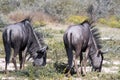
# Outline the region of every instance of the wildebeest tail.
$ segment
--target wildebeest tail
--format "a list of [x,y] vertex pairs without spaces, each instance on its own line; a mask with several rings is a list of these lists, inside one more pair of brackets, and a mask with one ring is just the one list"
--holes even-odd
[[9,63],[10,62],[11,50],[11,31],[7,30],[6,29],[3,33],[3,40],[5,52],[6,56],[5,59],[6,63]]
[[72,33],[70,33],[70,43],[69,44],[71,49],[72,45]]
[[68,33],[67,36],[68,44],[70,49],[72,46],[72,33]]

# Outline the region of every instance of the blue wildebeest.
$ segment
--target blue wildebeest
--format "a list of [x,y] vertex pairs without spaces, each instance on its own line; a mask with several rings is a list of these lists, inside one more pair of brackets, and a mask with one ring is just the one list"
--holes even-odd
[[[103,54],[100,49],[101,49],[100,41],[99,37],[100,39],[99,35],[100,36],[97,29],[93,27],[91,27],[90,21],[89,23],[86,19],[85,21],[78,25],[69,26],[69,27],[65,32],[63,38],[64,43],[68,59],[68,69],[70,72],[72,65],[72,61],[74,61],[74,63],[77,73],[78,77],[80,75],[79,72],[76,60],[79,56],[80,58],[81,74],[84,74],[85,76],[86,72],[86,65],[87,59],[89,56],[93,69],[96,71],[101,71],[102,64],[103,58]],[[86,50],[86,53],[84,59],[83,58],[83,53],[81,52],[85,52]],[[74,58],[73,55],[73,49],[75,52]],[[84,72],[82,68],[83,67],[84,64]]]
[[[42,54],[44,54],[43,59],[40,59],[44,61],[35,60],[39,62],[37,63],[38,62],[35,63],[34,61],[33,65],[36,66],[34,65],[39,64],[40,66],[40,61],[43,66],[44,65],[46,64],[46,55],[47,57],[46,52],[47,54],[46,49],[48,49],[48,47],[44,42],[43,34],[39,32],[35,31],[34,31],[36,35],[37,36],[40,43],[40,46],[44,47],[39,51],[43,51]],[[33,48],[34,47],[30,47],[28,51],[28,52],[30,55],[30,57],[26,60],[30,60],[28,59],[32,58],[32,53],[31,55]],[[45,63],[42,64],[43,61]],[[45,46],[46,46],[46,47],[45,48]],[[26,56],[27,56],[27,55],[26,54]]]
[[3,42],[5,50],[5,56],[6,54],[5,59],[6,63],[5,64],[5,72],[7,72],[7,66],[10,60],[11,52],[11,48],[13,48],[14,52],[12,57],[12,61],[14,65],[15,69],[16,71],[17,69],[16,60],[16,56],[19,55],[20,67],[20,69],[24,68],[25,58],[27,54],[27,52],[30,53],[30,54],[32,57],[34,61],[33,60],[33,64],[36,66],[40,66],[43,65],[43,67],[46,63],[46,54],[47,46],[42,47],[39,40],[38,39],[37,34],[34,32],[30,22],[31,21],[30,18],[27,18],[25,19],[20,22],[13,24],[10,25],[6,27],[5,28],[3,32],[2,38],[3,36]]

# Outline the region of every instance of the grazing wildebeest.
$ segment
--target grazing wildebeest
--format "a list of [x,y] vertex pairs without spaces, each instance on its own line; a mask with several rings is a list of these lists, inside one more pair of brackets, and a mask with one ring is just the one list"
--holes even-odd
[[30,22],[30,18],[27,18],[25,19],[20,22],[13,24],[10,25],[6,27],[5,28],[3,32],[3,42],[5,50],[5,56],[6,54],[5,59],[6,62],[5,67],[5,72],[7,72],[7,66],[10,60],[11,52],[11,48],[13,48],[14,52],[13,56],[12,57],[12,61],[14,65],[15,69],[16,70],[17,70],[16,59],[17,54],[19,55],[20,67],[20,69],[24,68],[25,58],[25,57],[27,54],[27,52],[29,52],[33,59],[34,60],[33,63],[35,66],[39,66],[43,65],[43,67],[46,63],[46,54],[47,46],[42,47],[39,41],[37,36],[33,30],[33,29]]
[[[97,70],[100,71],[101,71],[102,63],[103,59],[103,55],[100,49],[101,49],[101,47],[100,42],[99,37],[100,39],[98,31],[96,28],[92,27],[91,26],[90,22],[86,20],[85,21],[78,25],[69,26],[67,30],[65,32],[63,38],[64,43],[68,59],[68,68],[69,72],[72,66],[72,62],[74,58],[74,62],[74,63],[77,73],[78,77],[79,76],[79,72],[76,60],[79,56],[80,58],[81,74],[84,74],[85,76],[86,72],[86,66],[87,58],[89,57],[91,61],[91,63],[93,67],[93,69],[97,71]],[[86,53],[84,59],[83,58],[83,53],[81,52],[85,52],[86,50]],[[74,57],[73,56],[73,51],[74,49],[75,53]],[[82,68],[83,67],[84,64],[84,72]]]
[[[42,48],[42,51],[45,51],[43,52],[45,55],[43,57],[44,62],[43,65],[45,65],[46,64],[46,57],[48,56],[46,55],[47,52],[46,52],[46,50],[45,50],[47,48],[48,49],[47,45],[45,44],[45,42],[44,42],[44,37],[43,37],[43,34],[37,31],[34,31],[37,37],[37,36],[41,46],[45,48]],[[27,60],[29,60],[30,58],[32,58],[32,54],[31,53],[33,53],[31,52],[32,50],[31,51],[32,47],[28,50],[28,56],[30,54],[29,58]],[[33,65],[36,65],[33,63]],[[44,47],[45,45],[46,47]],[[26,55],[27,56],[27,55]],[[42,60],[42,59],[41,59]],[[40,61],[39,62],[40,62]],[[42,62],[42,61],[41,61]]]

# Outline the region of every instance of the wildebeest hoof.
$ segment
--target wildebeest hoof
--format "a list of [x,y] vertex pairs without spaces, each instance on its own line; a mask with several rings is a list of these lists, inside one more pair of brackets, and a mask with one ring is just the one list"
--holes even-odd
[[4,73],[6,74],[10,74],[8,73],[10,72],[5,70]]
[[66,77],[70,77],[72,75],[70,73],[66,73],[65,75]]
[[81,73],[82,76],[85,76],[87,74],[85,73]]
[[82,74],[82,76],[85,76],[85,74]]

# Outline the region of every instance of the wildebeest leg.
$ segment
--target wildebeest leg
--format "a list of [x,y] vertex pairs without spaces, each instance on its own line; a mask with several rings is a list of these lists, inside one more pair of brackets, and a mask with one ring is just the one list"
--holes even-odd
[[13,65],[14,63],[15,71],[19,70],[17,68],[16,62],[17,52],[17,51],[14,50],[14,53],[12,59]]
[[22,55],[23,61],[22,69],[23,68],[24,69],[25,62],[27,54],[27,48],[28,50],[27,46],[23,52],[23,57]]
[[68,68],[67,66],[68,71],[66,75],[68,76],[71,70],[72,66],[73,56],[72,49],[68,48],[65,48],[67,53],[68,61]]
[[81,71],[80,71],[82,75],[83,73],[83,68],[82,70],[83,64],[83,55],[84,54],[80,53],[80,63]]
[[[11,50],[10,47],[6,46],[8,47],[5,47],[6,56],[5,59],[5,63],[6,61],[5,66],[5,73],[8,73],[7,69],[7,65],[8,66],[11,54]],[[7,48],[7,49],[6,50],[6,48]]]
[[86,68],[87,60],[89,52],[89,46],[86,51],[86,52],[83,64],[84,64],[84,71],[83,75],[87,74],[86,73]]
[[6,61],[5,66],[5,73],[8,73],[7,68],[8,65],[10,60],[11,52],[10,44],[9,44],[3,40],[5,51],[5,63]]
[[22,56],[22,52],[20,52],[19,55],[19,59],[20,65],[20,69],[22,69],[23,60]]
[[76,50],[76,53],[74,59],[74,63],[77,73],[78,78],[80,76],[79,69],[77,63],[77,59],[81,50],[79,49],[80,50]]
[[5,68],[5,73],[8,73],[7,69],[7,65],[8,63],[6,61]]
[[68,59],[69,68],[73,67],[72,66],[73,56],[72,50],[70,48],[67,53]]

